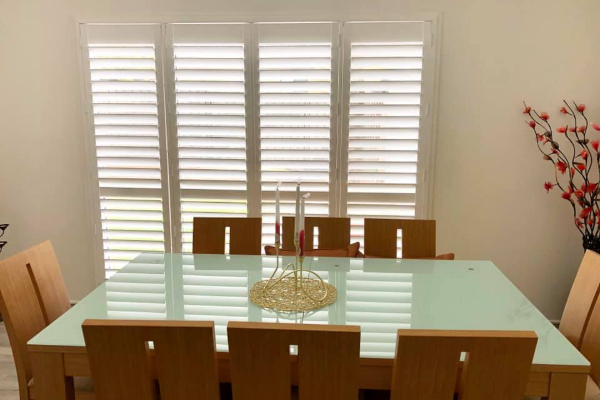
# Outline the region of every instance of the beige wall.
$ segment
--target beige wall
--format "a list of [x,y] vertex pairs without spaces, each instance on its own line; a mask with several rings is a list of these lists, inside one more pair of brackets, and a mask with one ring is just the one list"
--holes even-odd
[[554,111],[563,97],[588,103],[591,115],[600,121],[598,23],[600,4],[597,0],[454,0],[359,1],[309,0],[238,0],[234,1],[194,0],[88,0],[18,1],[0,0],[0,222],[12,223],[6,236],[10,242],[3,257],[48,238],[54,242],[72,299],[80,299],[94,287],[91,237],[87,213],[86,174],[75,21],[88,18],[109,20],[150,17],[173,17],[207,13],[252,15],[316,13],[335,16],[339,9],[358,17],[363,12],[377,12],[400,18],[408,13],[435,12],[443,15],[436,163],[433,212],[439,226],[438,251],[453,251],[462,259],[490,259],[550,318],[559,319],[582,252],[566,203],[555,194],[547,196],[541,183],[552,176],[550,167],[542,161],[519,112],[521,99]]

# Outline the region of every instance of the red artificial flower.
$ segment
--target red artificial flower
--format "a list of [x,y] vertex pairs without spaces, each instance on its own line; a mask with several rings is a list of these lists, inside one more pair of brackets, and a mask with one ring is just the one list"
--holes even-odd
[[531,128],[535,128],[536,124],[535,121],[532,120],[528,122],[528,123]]
[[593,210],[592,207],[587,207],[583,209],[580,214],[579,217],[585,220],[592,211]]
[[594,150],[598,151],[598,150],[600,146],[600,140],[593,140],[590,142],[592,146],[594,149]]
[[569,114],[569,111],[563,106],[562,108],[561,106],[560,112],[564,114]]
[[583,198],[584,194],[583,191],[579,190],[578,190],[574,192],[575,196],[578,198]]
[[554,148],[552,148],[551,153],[554,154],[558,154],[558,150]]
[[573,194],[574,192],[573,186],[571,182],[570,185],[568,188],[568,192],[569,194]]
[[594,224],[595,220],[595,219],[593,216],[587,220],[587,224],[590,226],[592,226]]
[[586,131],[586,127],[585,126],[582,126],[578,127],[577,131],[581,133],[585,132]]
[[562,126],[558,128],[557,127],[557,132],[560,133],[566,133],[567,129],[566,126]]
[[563,174],[566,172],[567,166],[563,161],[559,161],[557,162],[556,163],[556,167],[560,173],[561,172]]
[[569,128],[569,132],[573,132],[572,133],[576,132],[577,126],[574,126]]
[[540,118],[546,121],[550,118],[549,114],[547,112],[543,112],[540,114]]
[[575,171],[576,170],[572,167],[571,166],[570,171],[571,175],[574,175]]
[[578,111],[580,112],[584,112],[586,108],[586,105],[585,104],[581,104],[577,106]]
[[540,134],[535,133],[537,134],[536,135],[537,141],[542,142],[540,141],[544,141],[544,136]]
[[581,171],[585,170],[585,164],[581,163],[575,163],[576,168],[580,170]]
[[598,184],[596,183],[590,183],[586,185],[585,184],[585,188],[586,192],[591,193],[595,191]]
[[546,181],[543,186],[545,190],[546,190],[548,194],[549,192],[549,190],[553,188],[554,185],[550,182]]
[[600,131],[600,125],[593,123],[592,125],[595,130]]
[[586,149],[583,149],[580,154],[581,157],[585,160],[587,159],[588,155],[588,153]]
[[575,223],[578,228],[581,228],[583,224],[583,223],[579,218],[575,218]]
[[566,200],[570,200],[571,198],[571,194],[568,192],[563,192],[561,196],[562,196],[562,198]]
[[526,105],[523,111],[523,114],[529,114],[531,111],[531,107],[527,106]]

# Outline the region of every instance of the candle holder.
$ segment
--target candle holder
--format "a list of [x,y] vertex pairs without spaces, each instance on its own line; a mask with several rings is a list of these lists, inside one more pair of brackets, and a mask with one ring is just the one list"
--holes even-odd
[[299,242],[295,239],[295,261],[286,265],[278,275],[280,264],[279,244],[275,243],[276,253],[276,268],[269,279],[258,282],[250,289],[250,300],[262,308],[283,312],[304,312],[319,309],[335,302],[337,295],[337,290],[333,285],[326,283],[314,270],[303,268],[304,256],[300,254]]

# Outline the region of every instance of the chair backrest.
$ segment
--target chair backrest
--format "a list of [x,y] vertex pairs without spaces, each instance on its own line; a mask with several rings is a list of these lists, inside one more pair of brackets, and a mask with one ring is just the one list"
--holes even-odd
[[27,265],[32,280],[38,294],[45,320],[48,325],[70,309],[71,305],[64,280],[61,272],[59,263],[50,240],[32,247],[26,251],[29,259]]
[[[350,243],[350,218],[316,217],[305,217],[305,250],[314,250],[314,228],[318,227],[318,249],[345,249]],[[295,217],[283,217],[283,249],[294,249],[294,231]]]
[[588,249],[584,255],[577,274],[571,289],[560,323],[559,330],[573,345],[579,349],[592,312],[600,291],[600,255]]
[[32,366],[27,347],[27,342],[47,326],[43,311],[33,282],[27,266],[31,261],[29,253],[26,251],[0,261],[0,311],[4,319],[12,350],[16,368],[21,399],[28,399],[27,383],[32,379]]
[[597,385],[600,383],[600,305],[596,302],[594,302],[586,328],[581,341],[580,351],[587,359],[591,365],[591,371],[590,375]]
[[225,237],[226,227],[230,228],[229,241],[229,253],[243,255],[261,255],[262,223],[262,218],[215,218],[195,217],[193,223],[193,253],[198,254],[225,254]]
[[397,258],[397,230],[402,230],[401,236],[402,240],[402,258],[434,258],[436,255],[436,220],[384,219],[377,219],[365,218],[364,223],[364,247],[365,255],[369,256],[385,258]]
[[291,367],[290,345],[298,345],[298,355],[297,360],[299,400],[354,400],[358,398],[358,379],[360,351],[360,328],[355,326],[313,325],[261,323],[229,322],[228,327],[228,336],[233,397],[236,400],[247,400],[268,399],[291,400]]
[[460,363],[461,352],[467,353],[460,377],[459,400],[523,400],[538,337],[533,332],[416,330],[399,330],[392,379],[391,400],[415,400],[452,399],[455,392]]
[[[187,321],[129,321],[107,320],[85,320],[82,326],[97,400],[133,399],[138,400],[156,400],[156,392],[154,380],[156,374],[160,388],[160,398],[164,400],[183,400],[196,399],[219,400],[219,390],[213,322]],[[153,343],[156,371],[152,370],[149,360],[150,354],[149,342]]]

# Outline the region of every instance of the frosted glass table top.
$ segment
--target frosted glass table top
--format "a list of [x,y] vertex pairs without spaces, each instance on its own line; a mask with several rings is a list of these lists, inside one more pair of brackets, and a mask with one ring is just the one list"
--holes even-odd
[[[534,359],[534,364],[589,366],[588,362],[499,270],[489,261],[456,261],[330,258],[306,258],[304,265],[313,269],[338,289],[338,300],[330,306],[308,313],[277,313],[261,309],[248,299],[249,290],[255,282],[270,276],[276,264],[275,256],[259,256],[156,254],[141,254],[31,340],[29,345],[62,346],[85,346],[81,325],[85,319],[128,319],[211,320],[215,322],[217,351],[227,351],[226,325],[230,321],[254,321],[292,323],[338,324],[359,325],[361,329],[361,356],[367,358],[394,358],[396,331],[400,329],[519,330],[534,330],[539,337]],[[284,257],[284,265],[292,260]]]

